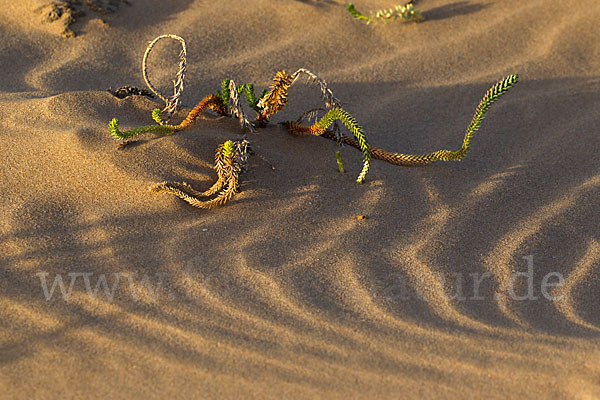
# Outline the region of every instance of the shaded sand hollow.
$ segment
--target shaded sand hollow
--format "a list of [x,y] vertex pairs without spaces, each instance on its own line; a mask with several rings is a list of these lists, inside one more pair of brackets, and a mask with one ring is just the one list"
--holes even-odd
[[[101,398],[552,398],[600,399],[600,214],[598,203],[600,188],[600,5],[597,0],[565,1],[422,0],[416,3],[428,21],[367,26],[351,18],[340,1],[135,1],[104,17],[89,10],[71,26],[77,37],[61,38],[61,21],[43,24],[37,9],[48,1],[3,1],[0,10],[0,399]],[[474,109],[487,89],[501,77],[518,72],[521,82],[494,105],[474,139],[470,155],[461,163],[441,163],[425,168],[402,168],[375,161],[364,185],[353,183],[361,167],[361,153],[344,146],[345,175],[337,171],[334,142],[314,137],[291,137],[277,124],[319,104],[318,88],[302,86],[291,88],[288,107],[252,140],[257,150],[275,169],[253,156],[239,194],[226,206],[208,211],[195,209],[175,197],[150,193],[147,186],[165,180],[184,180],[201,189],[213,181],[212,154],[218,143],[243,136],[235,120],[207,115],[187,131],[168,137],[150,134],[121,150],[108,133],[108,121],[118,116],[124,129],[150,123],[153,100],[139,96],[117,99],[105,90],[126,85],[145,87],[139,65],[148,41],[167,32],[187,39],[188,69],[182,100],[187,107],[217,89],[225,76],[264,88],[277,70],[307,68],[327,80],[336,96],[364,127],[372,144],[395,151],[416,153],[458,147]],[[150,57],[151,76],[167,90],[175,70],[177,43],[160,43]],[[47,301],[42,282],[50,287],[57,277],[74,282],[67,301],[58,286]],[[114,295],[90,292],[102,277],[115,286]],[[390,1],[357,2],[360,11],[390,6]]]

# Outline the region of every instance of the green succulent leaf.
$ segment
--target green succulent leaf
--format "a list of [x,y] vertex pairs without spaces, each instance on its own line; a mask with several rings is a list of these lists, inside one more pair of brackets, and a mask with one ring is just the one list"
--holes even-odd
[[316,125],[321,128],[326,129],[333,124],[336,120],[340,120],[352,133],[359,144],[363,155],[363,168],[357,179],[357,183],[363,183],[369,170],[370,166],[371,155],[366,136],[362,128],[352,116],[341,108],[334,108],[329,111]]
[[163,124],[162,115],[160,109],[156,108],[152,110],[152,117],[154,120],[156,122],[161,125]]

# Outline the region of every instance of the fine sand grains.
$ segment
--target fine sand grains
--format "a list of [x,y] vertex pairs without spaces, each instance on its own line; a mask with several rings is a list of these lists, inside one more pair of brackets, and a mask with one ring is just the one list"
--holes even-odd
[[[598,160],[600,108],[600,8],[595,0],[553,2],[538,0],[524,2],[423,0],[415,4],[426,19],[424,23],[392,23],[366,26],[349,15],[342,2],[281,0],[226,1],[135,1],[106,16],[89,9],[70,27],[77,37],[61,38],[60,20],[42,25],[37,10],[48,1],[5,2],[0,9],[0,364],[0,398],[577,398],[600,398],[599,229],[600,164]],[[373,160],[366,184],[356,185],[362,153],[318,137],[294,137],[277,125],[321,104],[317,87],[293,86],[286,109],[250,140],[275,169],[257,157],[251,158],[249,172],[240,177],[241,191],[225,207],[197,210],[176,198],[149,193],[148,186],[163,181],[184,181],[203,191],[217,178],[212,166],[215,146],[244,135],[235,119],[207,117],[173,136],[146,135],[122,150],[108,132],[108,122],[116,116],[124,129],[153,123],[150,110],[163,105],[143,96],[115,97],[105,90],[127,85],[144,88],[140,62],[149,40],[167,32],[186,38],[188,63],[181,103],[189,106],[218,89],[223,78],[254,83],[259,94],[277,71],[306,68],[321,76],[365,130],[372,145],[393,151],[416,154],[458,146],[482,94],[498,79],[517,72],[521,83],[494,105],[474,137],[469,155],[461,162],[404,169]],[[164,93],[172,93],[179,49],[176,43],[159,42],[149,60],[153,83]],[[359,10],[391,7],[390,1],[354,2]],[[339,173],[335,153],[340,149],[347,173]],[[189,109],[184,108],[173,119],[182,120]],[[68,300],[61,291],[56,279],[62,279]]]

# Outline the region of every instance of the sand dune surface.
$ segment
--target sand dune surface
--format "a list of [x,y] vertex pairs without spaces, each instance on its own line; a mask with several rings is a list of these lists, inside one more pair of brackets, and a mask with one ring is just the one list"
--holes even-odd
[[[600,6],[596,0],[549,2],[419,0],[415,5],[427,19],[421,24],[397,21],[368,27],[350,16],[341,1],[329,0],[176,1],[132,0],[106,16],[89,9],[70,26],[76,37],[62,37],[63,22],[44,23],[38,10],[47,0],[25,0],[0,7],[0,172],[0,398],[449,398],[600,399],[600,210],[598,204],[600,189]],[[245,135],[236,120],[207,113],[189,129],[170,136],[147,133],[123,148],[108,134],[108,121],[117,116],[123,129],[152,124],[151,110],[162,104],[141,95],[118,99],[106,90],[128,85],[145,88],[140,63],[148,42],[167,32],[185,38],[188,50],[186,80],[177,121],[202,97],[217,90],[223,77],[267,88],[276,71],[306,68],[320,75],[365,130],[371,144],[394,152],[415,153],[458,148],[476,107],[487,88],[506,75],[518,72],[520,82],[493,105],[473,140],[470,154],[461,162],[406,169],[374,160],[364,185],[353,182],[361,169],[361,153],[347,146],[341,148],[346,174],[338,172],[335,141],[291,135],[278,124],[321,104],[317,86],[292,86],[286,108],[250,139],[256,152],[241,179],[241,192],[222,208],[199,210],[174,197],[148,192],[148,186],[161,181],[185,181],[200,189],[214,182],[213,153],[219,143]],[[152,79],[167,94],[177,67],[178,43],[161,41],[148,59]],[[388,1],[357,2],[360,11],[394,6]]]

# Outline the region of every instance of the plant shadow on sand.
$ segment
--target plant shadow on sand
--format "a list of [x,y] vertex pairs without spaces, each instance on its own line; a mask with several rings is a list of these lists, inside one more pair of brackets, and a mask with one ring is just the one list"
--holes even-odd
[[488,7],[488,5],[479,3],[472,3],[468,1],[460,1],[453,3],[422,11],[427,21],[441,20],[451,18],[457,16],[472,14]]
[[[568,304],[542,299],[534,301],[509,301],[493,298],[511,271],[525,271],[524,257],[534,255],[534,287],[539,288],[544,275],[557,270],[571,283],[573,269],[590,274],[596,255],[598,170],[585,160],[595,160],[594,101],[598,83],[580,79],[523,82],[495,104],[473,141],[471,153],[462,163],[442,163],[423,168],[399,168],[375,160],[365,186],[352,182],[360,167],[360,152],[345,147],[342,152],[349,174],[338,174],[335,159],[336,143],[319,138],[293,138],[276,125],[286,114],[274,118],[271,125],[252,138],[258,151],[276,167],[275,171],[253,157],[250,172],[242,177],[243,190],[229,205],[213,210],[197,210],[175,198],[141,193],[139,202],[162,202],[165,211],[112,216],[100,209],[91,214],[66,194],[52,194],[15,208],[2,241],[11,244],[13,250],[0,256],[3,279],[1,295],[14,309],[26,310],[18,316],[8,315],[7,324],[24,338],[3,343],[1,363],[14,363],[43,349],[69,344],[93,354],[99,343],[125,344],[160,360],[176,360],[216,372],[251,379],[268,372],[285,381],[325,388],[328,380],[315,372],[299,369],[295,358],[334,368],[347,364],[350,356],[363,372],[414,376],[425,368],[442,375],[433,362],[424,366],[417,349],[434,344],[444,360],[477,367],[479,361],[460,352],[464,346],[490,356],[496,351],[493,342],[520,341],[514,352],[504,357],[517,359],[522,348],[573,346],[569,338],[598,338],[598,280],[569,286]],[[394,151],[417,152],[458,147],[474,109],[488,84],[417,89],[390,82],[383,84],[331,84],[336,96],[349,99],[347,108],[365,128],[371,144]],[[215,177],[210,168],[214,147],[226,139],[242,136],[235,120],[197,121],[190,130],[168,137],[144,137],[141,144],[121,152],[102,132],[81,128],[75,145],[85,152],[100,152],[117,168],[150,181],[185,180],[198,187]],[[102,294],[91,300],[80,281],[70,301],[45,301],[38,274],[41,270],[53,276],[77,271],[93,273],[92,285],[100,274],[128,273],[164,277],[159,295],[134,297],[121,285],[112,301]],[[480,288],[481,300],[449,300],[456,288],[451,279],[458,273],[492,275]],[[290,93],[288,115],[294,118],[303,110],[303,89]],[[138,108],[134,113],[118,115],[124,124],[134,126],[151,113]],[[210,353],[217,344],[240,354],[235,360]],[[107,120],[131,106],[108,113],[109,103],[90,120]],[[521,369],[532,363],[549,368],[557,367],[555,359],[522,361]],[[489,345],[461,342],[462,334],[486,337]],[[40,313],[52,321],[40,333],[35,316]],[[577,139],[563,144],[566,128],[577,131]],[[574,113],[561,113],[563,103],[572,101]],[[363,98],[378,98],[377,102],[361,102],[351,93],[361,93]],[[250,366],[258,361],[265,367],[260,372]],[[569,174],[552,174],[557,169],[569,169]],[[452,113],[442,106],[452,102]],[[473,295],[465,283],[465,296]]]

